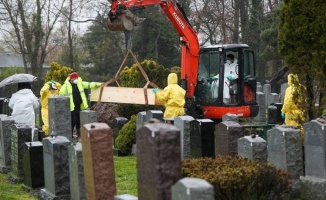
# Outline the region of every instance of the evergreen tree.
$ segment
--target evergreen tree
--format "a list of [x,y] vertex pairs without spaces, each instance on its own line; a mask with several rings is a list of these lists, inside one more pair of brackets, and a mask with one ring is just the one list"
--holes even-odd
[[[326,20],[326,0],[312,0],[308,1],[304,0],[284,0],[280,13],[280,19],[278,40],[279,44],[279,53],[283,56],[285,63],[289,68],[290,72],[298,75],[301,83],[306,89],[299,91],[297,96],[307,95],[303,105],[301,105],[301,108],[308,113],[308,121],[320,116],[325,107],[326,75],[326,28],[325,24]],[[318,102],[319,106],[314,105]]]

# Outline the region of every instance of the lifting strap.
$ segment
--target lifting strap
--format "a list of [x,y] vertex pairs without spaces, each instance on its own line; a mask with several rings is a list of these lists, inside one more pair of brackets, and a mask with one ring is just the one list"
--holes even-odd
[[116,83],[118,87],[121,87],[117,79],[119,75],[121,70],[125,63],[129,55],[130,54],[140,71],[142,75],[145,79],[147,81],[144,87],[143,88],[144,91],[145,105],[149,104],[148,103],[148,96],[147,91],[148,85],[152,86],[154,88],[158,88],[158,86],[154,83],[150,81],[146,73],[138,61],[136,57],[132,52],[131,50],[128,50],[126,55],[117,72],[114,77],[110,80],[106,82],[101,86],[99,98],[98,102],[101,102],[103,89],[105,87],[111,83],[114,82]]

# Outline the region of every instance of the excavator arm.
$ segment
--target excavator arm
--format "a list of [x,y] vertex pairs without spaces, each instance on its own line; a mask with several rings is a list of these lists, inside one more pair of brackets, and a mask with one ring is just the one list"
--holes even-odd
[[158,5],[160,6],[176,30],[180,37],[181,45],[181,77],[186,94],[187,99],[192,98],[194,95],[197,82],[199,51],[200,49],[198,40],[197,33],[193,28],[189,22],[182,9],[181,5],[174,0],[111,0],[111,9],[107,21],[108,28],[113,31],[129,31],[133,29],[139,25],[143,20],[134,15],[130,10],[133,10],[145,8],[149,6]]

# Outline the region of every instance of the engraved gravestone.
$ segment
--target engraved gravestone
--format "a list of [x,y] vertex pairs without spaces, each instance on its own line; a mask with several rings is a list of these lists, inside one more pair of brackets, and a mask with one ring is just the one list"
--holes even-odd
[[191,129],[190,132],[190,145],[191,157],[193,158],[198,157],[196,158],[205,157],[210,157],[214,158],[215,156],[215,145],[214,141],[215,137],[214,133],[215,129],[215,122],[209,119],[198,119],[190,122]]
[[9,116],[5,118],[0,118],[0,126],[1,142],[2,146],[1,144],[2,159],[0,161],[0,172],[3,173],[7,173],[10,171],[11,165],[11,127],[14,123],[13,117]]
[[54,133],[58,136],[62,136],[66,137],[69,141],[72,141],[72,135],[71,118],[70,105],[70,101],[69,97],[66,97],[58,95],[58,96],[48,98],[49,123],[49,133],[50,135]]
[[179,117],[175,118],[174,125],[176,127],[180,130],[180,134],[181,152],[181,159],[184,159],[191,158],[190,139],[190,134],[191,128],[190,124],[194,119],[193,117],[189,116],[177,116]]
[[84,111],[80,111],[80,125],[83,126],[83,125],[88,123],[97,122],[97,118],[96,111],[90,110],[82,110]]
[[136,126],[136,130],[137,130],[143,126],[145,121],[146,121],[146,112],[144,111],[140,112],[137,114]]
[[314,200],[319,199],[326,199],[326,121],[322,119],[316,119],[304,124],[304,128],[305,134],[304,133],[305,140],[304,138],[305,168],[305,176],[300,176],[301,195],[302,199]]
[[150,110],[146,111],[146,121],[148,121],[154,118],[160,120],[164,119],[163,118],[163,112],[160,110]]
[[44,175],[43,154],[43,145],[41,142],[37,141],[38,142],[25,142],[25,147],[26,151],[25,151],[23,156],[24,176],[24,187],[28,189],[29,190],[35,188],[44,187]]
[[236,155],[238,151],[237,148],[237,140],[242,137],[242,126],[239,124],[233,121],[225,121],[216,125],[215,132],[215,155]]
[[180,141],[180,130],[175,127],[175,126],[159,122],[150,121],[152,122],[147,123],[137,131],[136,135],[137,147],[137,163],[138,193],[138,197],[139,199],[171,200],[171,186],[177,182],[181,177]]
[[267,161],[267,142],[262,138],[256,135],[252,135],[254,136],[245,136],[239,139],[238,140],[238,155],[241,157],[247,158],[250,160],[254,161],[258,161],[262,163],[266,163]]
[[11,127],[11,171],[8,175],[8,179],[13,183],[22,182],[24,179],[23,156],[25,149],[25,142],[31,142],[32,137],[31,136],[31,129],[28,125],[24,124],[13,124]]
[[82,145],[79,141],[74,145],[69,145],[68,149],[69,155],[69,167],[70,183],[70,187],[71,199],[74,200],[81,200],[86,199],[85,190],[84,171],[82,153]]
[[112,130],[107,124],[103,123],[89,123],[91,124],[86,124],[81,128],[82,150],[83,161],[85,182],[86,198],[94,200],[113,199],[116,194],[116,187],[114,167],[113,153],[112,142]]
[[180,180],[175,184],[172,187],[172,200],[214,200],[214,187],[209,183],[205,180],[197,178],[192,178],[188,177]]
[[54,137],[47,137],[43,139],[43,154],[44,164],[45,184],[45,188],[40,190],[40,199],[52,200],[57,199],[68,200],[71,198],[70,193],[69,165],[68,154],[68,148],[70,141],[64,136],[58,136]]
[[259,106],[259,110],[257,115],[258,116],[254,117],[254,121],[261,122],[266,122],[266,108],[265,97],[264,93],[260,92],[256,92],[256,102],[257,102]]

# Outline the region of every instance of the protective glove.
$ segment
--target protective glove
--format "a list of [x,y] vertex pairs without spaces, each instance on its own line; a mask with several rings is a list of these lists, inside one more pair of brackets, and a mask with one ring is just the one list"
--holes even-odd
[[285,117],[285,113],[281,113],[281,116],[284,120]]
[[229,81],[232,80],[232,76],[230,75],[226,77],[228,81],[229,79]]
[[212,81],[214,81],[218,79],[214,76],[211,76],[209,79]]
[[153,88],[152,91],[155,95],[158,91],[158,88]]

